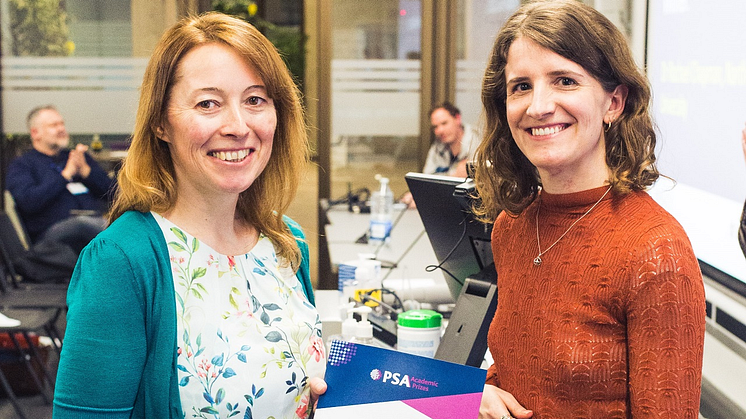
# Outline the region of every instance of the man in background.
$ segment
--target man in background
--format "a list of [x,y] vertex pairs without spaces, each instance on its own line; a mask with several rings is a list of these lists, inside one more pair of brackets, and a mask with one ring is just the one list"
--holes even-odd
[[[473,160],[476,149],[481,139],[478,133],[470,126],[462,123],[460,110],[451,103],[446,101],[430,110],[431,125],[436,139],[431,146],[422,172],[426,174],[434,174],[466,178],[468,176],[466,166]],[[416,206],[410,192],[406,192],[399,201],[407,204],[409,208],[415,208]]]
[[6,178],[6,186],[15,201],[16,211],[33,245],[45,240],[68,244],[78,254],[87,243],[107,225],[102,215],[107,210],[109,194],[117,183],[95,161],[87,152],[87,146],[79,144],[73,149],[68,149],[69,137],[62,117],[54,106],[47,105],[33,109],[28,115],[27,122],[33,148],[10,163]]
[[423,172],[427,174],[439,174],[458,177],[467,177],[466,164],[473,160],[476,149],[480,141],[478,133],[470,126],[462,123],[460,110],[449,102],[445,102],[433,108],[430,112],[431,125],[437,140],[430,147]]

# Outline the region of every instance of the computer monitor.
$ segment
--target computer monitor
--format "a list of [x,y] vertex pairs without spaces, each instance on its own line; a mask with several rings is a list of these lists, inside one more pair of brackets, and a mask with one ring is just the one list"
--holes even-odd
[[474,192],[473,180],[468,179],[437,175],[430,175],[419,173],[408,173],[405,178],[416,205],[431,244],[450,291],[455,301],[459,296],[464,282],[467,277],[478,273],[487,266],[492,265],[491,237],[492,225],[482,223],[476,220],[471,211],[472,196]]
[[480,367],[487,347],[485,338],[497,304],[496,273],[492,257],[491,242],[492,225],[479,222],[471,211],[475,189],[473,180],[469,179],[409,172],[405,177],[437,259],[449,289],[457,302],[440,345],[436,353],[435,358]]

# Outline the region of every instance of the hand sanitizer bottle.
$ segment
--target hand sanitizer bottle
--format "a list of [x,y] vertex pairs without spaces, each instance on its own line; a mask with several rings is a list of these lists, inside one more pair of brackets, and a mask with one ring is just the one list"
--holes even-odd
[[355,336],[349,341],[356,343],[376,346],[373,336],[373,330],[372,325],[368,319],[368,316],[372,311],[371,307],[365,306],[360,306],[353,309],[353,311],[359,313],[362,319],[357,324],[355,330]]
[[329,337],[326,342],[327,348],[331,348],[332,341],[337,340],[347,341],[351,341],[355,336],[357,332],[358,323],[353,316],[355,311],[354,303],[345,304],[346,308],[347,307],[346,311],[347,315],[346,319],[342,322],[341,327],[341,334],[336,334]]
[[377,245],[386,241],[390,234],[392,226],[393,208],[393,193],[389,187],[389,179],[385,177],[379,177],[380,186],[379,190],[372,193],[371,200],[371,210],[370,227],[369,244]]

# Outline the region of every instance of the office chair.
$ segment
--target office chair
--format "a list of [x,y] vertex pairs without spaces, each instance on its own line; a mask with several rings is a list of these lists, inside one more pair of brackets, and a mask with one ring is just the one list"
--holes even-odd
[[37,279],[24,277],[16,269],[14,263],[25,254],[26,250],[7,213],[0,213],[0,264],[4,266],[6,275],[6,281],[0,281],[0,292],[4,292],[3,288],[20,291],[31,291],[26,301],[20,301],[21,297],[15,297],[18,304],[14,307],[59,307],[66,308],[67,283],[69,278],[61,283],[38,283]]
[[[38,350],[31,335],[40,332],[49,332],[57,320],[59,310],[53,309],[5,309],[1,311],[8,317],[20,321],[18,326],[0,326],[0,334],[7,334],[13,345],[14,361],[22,363],[46,404],[51,404],[51,393],[54,386],[54,382],[45,364],[44,358]],[[20,418],[25,419],[27,418],[12,388],[12,380],[20,378],[16,377],[8,378],[0,368],[0,384]],[[37,371],[34,367],[34,362],[43,377],[43,381],[39,376]]]
[[6,214],[0,212],[0,310],[50,310],[49,313],[53,315],[53,320],[46,325],[45,330],[51,339],[55,350],[60,354],[63,337],[56,324],[67,307],[67,284],[39,284],[26,282],[19,274],[15,272],[10,254],[11,251],[18,253],[18,246],[22,247]]

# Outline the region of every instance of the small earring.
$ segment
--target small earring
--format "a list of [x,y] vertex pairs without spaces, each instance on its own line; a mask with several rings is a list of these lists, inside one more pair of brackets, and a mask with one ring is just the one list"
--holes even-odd
[[607,132],[609,131],[612,125],[613,120],[612,122],[610,119],[610,121],[606,123],[604,131]]

